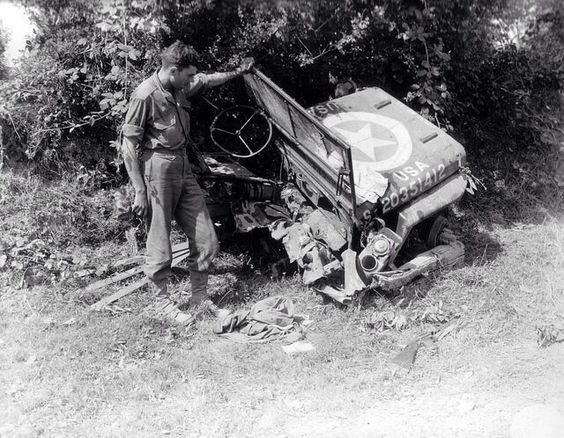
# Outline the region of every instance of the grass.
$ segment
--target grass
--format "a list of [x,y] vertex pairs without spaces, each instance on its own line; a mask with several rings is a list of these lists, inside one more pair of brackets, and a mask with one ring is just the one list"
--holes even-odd
[[[541,223],[500,225],[485,223],[466,205],[456,226],[467,246],[466,266],[420,279],[392,298],[371,294],[347,309],[328,302],[303,286],[296,275],[273,281],[262,274],[257,259],[242,257],[240,246],[221,254],[211,279],[212,291],[232,310],[248,307],[263,297],[280,294],[293,298],[300,313],[307,314],[315,321],[306,334],[316,351],[288,357],[279,344],[236,344],[212,334],[213,320],[207,318],[187,330],[154,318],[143,309],[152,301],[147,291],[126,297],[104,312],[89,312],[87,304],[110,291],[86,297],[78,291],[86,281],[59,276],[27,289],[16,286],[24,272],[8,268],[0,273],[0,436],[443,436],[506,436],[512,416],[521,408],[536,401],[564,407],[564,345],[557,344],[539,350],[536,345],[536,328],[541,325],[564,323],[564,222],[553,218]],[[108,193],[81,198],[76,188],[53,185],[46,187],[31,177],[4,174],[13,188],[3,192],[1,230],[12,233],[17,226],[22,235],[36,232],[37,223],[30,218],[32,211],[60,214],[57,193],[79,197],[75,202],[95,209],[97,202],[107,203]],[[92,264],[124,257],[123,244],[64,240],[77,225],[71,222],[55,227],[49,249],[60,257],[85,259]],[[466,323],[437,343],[436,348],[421,348],[410,372],[390,363],[406,342],[439,326],[423,314],[463,319]],[[365,322],[378,308],[404,312],[408,322],[401,330],[373,331]],[[109,216],[100,216],[97,227],[120,234]],[[186,277],[178,274],[175,291],[188,287]]]

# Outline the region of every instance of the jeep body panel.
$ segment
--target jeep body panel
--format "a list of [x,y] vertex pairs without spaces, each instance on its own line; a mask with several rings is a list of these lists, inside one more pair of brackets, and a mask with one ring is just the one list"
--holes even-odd
[[351,148],[347,143],[315,118],[261,72],[255,69],[252,74],[245,75],[245,81],[250,92],[256,102],[269,116],[283,138],[283,141],[277,141],[276,146],[287,161],[289,171],[294,174],[297,185],[314,205],[319,205],[320,199],[327,199],[342,221],[351,227],[356,219],[356,199],[352,163]]
[[[366,201],[377,206],[379,213],[384,214],[410,201],[443,182],[465,164],[466,156],[463,146],[438,127],[380,88],[369,88],[314,106],[308,110],[325,125],[346,141],[351,148],[356,191],[360,204]],[[383,180],[388,183],[382,190]]]

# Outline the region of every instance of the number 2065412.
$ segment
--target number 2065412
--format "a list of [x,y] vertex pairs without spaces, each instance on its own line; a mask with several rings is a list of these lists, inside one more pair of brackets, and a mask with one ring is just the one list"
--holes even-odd
[[401,187],[388,195],[381,198],[382,213],[386,213],[399,205],[404,203],[430,188],[434,186],[445,177],[445,164],[440,164],[435,168],[421,162],[416,162],[414,166],[409,166],[399,171],[394,172],[393,176],[396,181]]

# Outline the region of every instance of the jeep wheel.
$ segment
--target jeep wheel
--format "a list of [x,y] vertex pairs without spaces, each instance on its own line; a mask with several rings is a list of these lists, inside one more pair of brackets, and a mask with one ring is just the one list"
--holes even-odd
[[426,220],[421,229],[420,234],[421,238],[429,249],[436,247],[440,242],[440,236],[446,226],[448,222],[446,218],[441,214],[433,217]]

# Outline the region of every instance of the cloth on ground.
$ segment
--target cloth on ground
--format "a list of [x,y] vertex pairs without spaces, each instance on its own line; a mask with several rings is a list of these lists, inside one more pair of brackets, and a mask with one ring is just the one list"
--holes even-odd
[[302,335],[300,330],[299,323],[304,318],[294,313],[294,303],[289,299],[284,297],[276,296],[264,299],[258,302],[248,311],[243,310],[231,313],[223,318],[218,320],[214,328],[214,333],[238,342],[264,342],[277,339],[290,339],[293,341],[300,339]]

